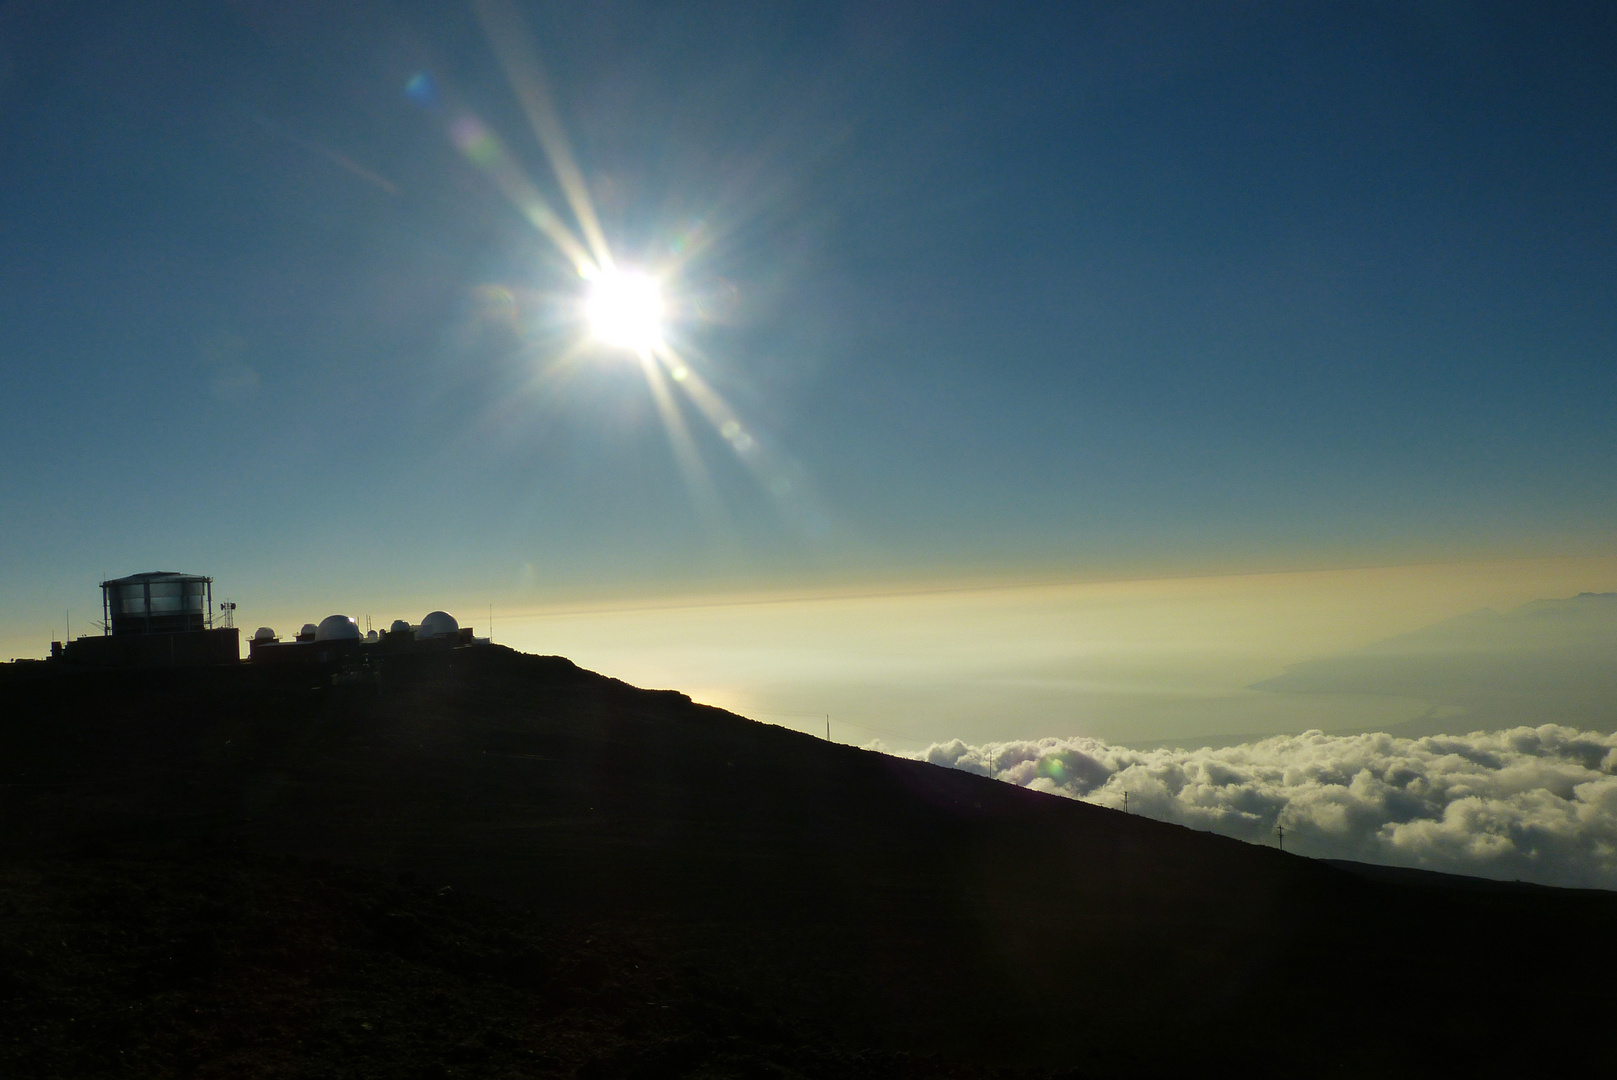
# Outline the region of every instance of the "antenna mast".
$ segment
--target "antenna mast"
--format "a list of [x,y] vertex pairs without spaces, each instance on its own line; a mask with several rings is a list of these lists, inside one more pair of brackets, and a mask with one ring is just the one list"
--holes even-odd
[[1279,850],[1283,851],[1283,842],[1284,832],[1283,825],[1277,822],[1275,833],[1277,837],[1277,845]]

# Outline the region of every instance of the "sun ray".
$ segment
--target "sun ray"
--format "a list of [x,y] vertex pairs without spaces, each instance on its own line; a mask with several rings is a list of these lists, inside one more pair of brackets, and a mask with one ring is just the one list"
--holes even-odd
[[557,246],[583,277],[592,273],[597,262],[565,222],[552,208],[506,151],[495,135],[474,116],[468,113],[461,116],[450,125],[450,138],[465,157],[485,172],[513,205],[537,228]]
[[584,179],[554,105],[527,23],[509,0],[474,0],[474,8],[511,86],[547,156],[598,267],[609,270],[614,264]]
[[701,515],[711,527],[722,524],[726,518],[722,502],[702,460],[677,402],[668,385],[657,359],[649,349],[642,349],[638,355],[678,465]]
[[486,445],[489,439],[504,440],[512,432],[532,425],[536,408],[540,417],[561,410],[564,396],[560,389],[570,374],[583,366],[583,359],[587,351],[583,342],[575,342],[546,361],[528,363],[529,357],[537,360],[543,345],[526,344],[501,356],[499,362],[511,366],[527,366],[533,373],[511,393],[493,398],[456,442],[464,450]]
[[742,464],[774,499],[780,510],[810,534],[823,531],[826,519],[811,488],[801,471],[780,458],[750,432],[734,409],[685,359],[673,346],[665,341],[655,348],[656,359],[718,433],[728,442]]
[[[558,397],[561,385],[577,371],[585,366],[588,354],[587,344],[579,339],[560,352],[552,356],[545,362],[535,364],[533,375],[520,389],[527,395],[543,397],[547,395]],[[535,347],[522,350],[537,357],[539,350]]]

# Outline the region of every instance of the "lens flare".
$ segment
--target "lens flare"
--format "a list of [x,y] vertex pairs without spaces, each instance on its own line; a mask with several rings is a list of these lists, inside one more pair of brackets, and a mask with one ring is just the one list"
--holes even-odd
[[601,272],[590,283],[585,305],[585,314],[593,335],[607,345],[642,352],[661,344],[664,307],[657,281],[643,272],[615,269]]
[[[826,534],[827,516],[817,508],[808,476],[774,449],[761,432],[747,430],[733,408],[699,372],[700,352],[683,357],[666,335],[694,318],[713,324],[733,321],[739,304],[738,287],[724,280],[693,291],[689,281],[673,287],[674,302],[666,302],[661,288],[715,245],[724,231],[701,219],[689,219],[657,260],[657,275],[617,264],[549,90],[533,38],[514,0],[472,0],[472,6],[549,163],[574,222],[565,221],[491,129],[460,105],[453,86],[439,86],[429,72],[417,72],[405,86],[405,94],[424,110],[447,118],[448,135],[463,157],[483,172],[540,233],[551,242],[586,284],[583,295],[560,297],[559,317],[582,322],[587,330],[536,374],[535,387],[552,387],[601,346],[630,353],[639,360],[682,472],[705,517],[723,528],[724,509],[687,424],[685,404],[692,405],[775,500],[779,509],[811,538]],[[527,338],[521,303],[504,288],[476,292],[479,323],[508,325],[519,337]]]

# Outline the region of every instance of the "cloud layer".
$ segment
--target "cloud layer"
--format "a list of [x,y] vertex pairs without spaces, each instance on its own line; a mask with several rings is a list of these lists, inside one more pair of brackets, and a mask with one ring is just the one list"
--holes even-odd
[[1122,808],[1126,791],[1129,811],[1258,843],[1274,844],[1276,825],[1283,827],[1285,848],[1302,854],[1568,886],[1617,888],[1617,736],[1546,724],[1494,732],[1409,739],[1382,734],[1331,736],[1315,731],[1224,748],[1133,750],[1086,738],[1049,739],[971,746],[959,740],[931,745],[917,758],[1113,808]]

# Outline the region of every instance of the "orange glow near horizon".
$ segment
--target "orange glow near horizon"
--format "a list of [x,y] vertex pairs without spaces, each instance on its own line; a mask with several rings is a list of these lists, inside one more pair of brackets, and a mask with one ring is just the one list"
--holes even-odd
[[914,747],[937,739],[1087,734],[1121,741],[1222,733],[1386,727],[1425,713],[1428,703],[1389,697],[1273,694],[1245,689],[1295,663],[1348,651],[1487,606],[1501,611],[1532,600],[1617,589],[1617,558],[1605,557],[1110,581],[1012,582],[985,586],[716,595],[586,606],[561,604],[498,613],[502,642],[526,651],[553,653],[639,685],[683,690],[700,700],[766,720],[819,731],[812,717],[830,712],[843,741]]

